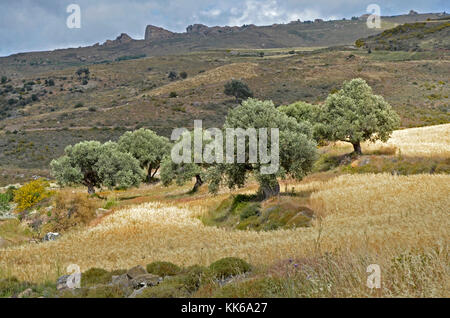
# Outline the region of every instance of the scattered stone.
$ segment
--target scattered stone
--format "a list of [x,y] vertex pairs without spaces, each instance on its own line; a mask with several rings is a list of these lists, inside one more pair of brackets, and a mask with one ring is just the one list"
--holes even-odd
[[67,282],[68,278],[69,280],[70,275],[63,275],[57,279],[56,285],[56,289],[59,291],[61,290],[68,289]]
[[54,241],[58,239],[61,235],[59,233],[55,232],[49,232],[44,236],[43,241]]
[[364,166],[370,163],[370,158],[366,157],[367,158],[363,158],[360,163],[359,166]]
[[133,279],[141,275],[148,274],[146,270],[142,265],[139,265],[132,268],[128,271],[126,275],[127,275],[129,279]]
[[150,274],[144,274],[138,276],[131,280],[131,283],[134,289],[139,289],[145,287],[149,287],[158,285],[162,280],[162,278],[156,275]]
[[124,275],[112,276],[112,283],[113,285],[117,285],[120,287],[128,287],[130,286],[130,282],[127,274],[122,274]]
[[20,298],[27,298],[31,296],[33,292],[31,288],[29,288],[23,291],[24,292],[19,293],[17,297]]
[[127,297],[129,298],[136,298],[138,296],[142,294],[142,292],[148,287],[142,287],[142,288],[135,290],[131,293],[132,294]]

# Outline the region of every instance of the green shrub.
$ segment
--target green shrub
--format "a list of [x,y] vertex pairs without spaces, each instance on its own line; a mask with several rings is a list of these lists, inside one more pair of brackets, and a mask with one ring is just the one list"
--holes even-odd
[[16,295],[26,289],[30,287],[30,284],[25,282],[21,282],[15,277],[8,277],[10,278],[0,279],[0,297],[8,297]]
[[189,293],[184,286],[180,283],[176,281],[168,281],[168,280],[154,287],[146,288],[138,298],[178,298],[185,297],[189,296]]
[[178,96],[176,92],[172,91],[171,93],[170,91],[169,98],[176,98]]
[[90,288],[87,292],[85,296],[87,298],[121,298],[125,297],[125,295],[121,288],[118,286],[112,285],[114,286],[98,286],[94,288]]
[[81,285],[82,287],[86,287],[101,284],[106,284],[111,282],[112,278],[112,273],[109,272],[103,269],[97,268],[92,268],[81,274]]
[[180,267],[170,262],[154,262],[147,265],[147,272],[153,274],[164,277],[165,276],[172,276],[176,275],[180,273],[181,269]]
[[226,257],[228,258],[223,258],[215,262],[210,265],[210,269],[213,275],[217,278],[222,278],[240,274],[247,272],[251,270],[251,265],[245,261],[239,258],[233,257]]
[[250,204],[245,207],[240,214],[240,219],[243,220],[244,220],[252,216],[258,215],[260,213],[259,211],[259,207],[260,207],[258,203],[252,203],[254,204]]

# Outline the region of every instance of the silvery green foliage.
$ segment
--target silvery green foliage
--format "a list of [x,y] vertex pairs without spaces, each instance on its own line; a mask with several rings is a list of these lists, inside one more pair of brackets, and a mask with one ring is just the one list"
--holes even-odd
[[151,179],[158,170],[164,157],[170,153],[171,144],[167,138],[156,134],[156,133],[149,129],[142,128],[132,132],[127,132],[121,136],[118,142],[119,148],[122,152],[128,152],[139,161],[140,166],[147,171],[147,182]]
[[291,117],[295,118],[299,123],[302,122],[308,123],[311,125],[314,139],[318,142],[323,139],[326,128],[324,124],[320,122],[321,115],[324,109],[319,105],[314,105],[301,101],[299,101],[289,105],[285,105],[278,107],[278,110],[282,112]]
[[371,87],[362,78],[357,78],[344,83],[343,88],[336,93],[329,95],[325,102],[320,120],[327,127],[326,136],[328,140],[333,141],[337,140],[350,142],[353,144],[368,140],[373,141],[377,140],[386,141],[388,140],[393,130],[397,128],[400,122],[399,117],[389,104],[385,101],[383,97],[372,93]]
[[87,186],[90,193],[93,193],[95,187],[107,186],[108,187],[124,187],[137,186],[143,178],[143,172],[139,166],[139,162],[131,154],[121,152],[117,144],[113,142],[109,142],[102,144],[97,141],[84,141],[72,146],[67,146],[65,150],[65,155],[51,162],[51,168],[52,174],[61,185],[70,185],[81,184]]
[[[298,123],[294,118],[290,117],[276,109],[272,101],[260,101],[256,99],[248,99],[239,106],[229,111],[223,128],[240,128],[244,129],[251,128],[279,128],[279,148],[280,168],[277,173],[264,175],[260,174],[261,163],[248,163],[250,162],[229,164],[219,164],[209,169],[208,178],[210,191],[217,192],[218,188],[221,183],[225,183],[229,188],[244,186],[248,176],[248,172],[253,172],[260,184],[262,191],[265,188],[273,189],[275,194],[280,190],[276,177],[291,177],[297,179],[303,178],[311,169],[313,164],[317,157],[316,143],[312,138],[311,125],[304,122]],[[248,139],[245,146],[248,150]]]
[[[177,185],[181,186],[190,181],[195,177],[197,178],[197,182],[203,182],[205,175],[205,169],[210,165],[205,163],[194,163],[195,148],[194,147],[194,135],[193,131],[186,133],[185,137],[191,139],[191,163],[174,163],[170,155],[170,154],[164,157],[161,163],[160,177],[162,182],[164,186],[169,186],[174,180]],[[203,146],[207,143],[203,138],[202,142]]]

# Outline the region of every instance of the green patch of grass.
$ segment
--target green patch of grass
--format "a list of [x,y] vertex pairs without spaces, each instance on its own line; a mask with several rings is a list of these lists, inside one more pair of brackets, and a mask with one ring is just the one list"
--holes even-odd
[[92,268],[81,274],[81,286],[83,287],[87,287],[96,285],[101,284],[106,284],[111,282],[112,278],[112,273],[100,268]]
[[181,269],[180,267],[170,262],[166,262],[162,261],[164,262],[155,262],[148,264],[146,268],[148,273],[154,274],[162,277],[167,276],[172,276],[176,275],[180,273]]

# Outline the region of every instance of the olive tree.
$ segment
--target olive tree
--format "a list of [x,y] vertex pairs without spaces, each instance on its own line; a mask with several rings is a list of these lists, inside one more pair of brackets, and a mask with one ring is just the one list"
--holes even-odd
[[299,101],[289,105],[285,105],[278,107],[278,110],[284,113],[289,116],[295,118],[299,122],[306,122],[310,124],[312,128],[314,138],[318,143],[322,141],[324,137],[326,131],[326,127],[321,121],[321,116],[323,112],[323,108],[319,105],[315,105],[307,103],[302,101]]
[[97,141],[84,141],[75,145],[66,147],[63,156],[51,162],[51,173],[61,185],[72,185],[81,184],[87,187],[89,195],[95,193],[95,189],[104,186],[109,188],[116,187],[122,187],[127,188],[133,186],[138,186],[144,175],[137,159],[128,153],[121,152],[117,144],[113,142],[109,142],[102,144]]
[[238,104],[240,100],[246,99],[254,96],[251,90],[248,86],[248,85],[243,82],[239,80],[232,79],[232,80],[226,83],[224,87],[224,93],[229,96],[234,96],[236,99],[236,101]]
[[169,140],[165,137],[157,135],[156,133],[149,129],[142,128],[132,132],[126,132],[120,137],[118,142],[119,148],[122,152],[128,152],[139,161],[140,166],[147,172],[146,181],[149,183],[154,180],[155,175],[160,168],[161,162],[165,155],[169,154],[171,146]]
[[[270,152],[279,150],[279,169],[272,173],[262,173],[264,167],[268,165],[261,162],[261,158],[255,162],[249,160],[249,151],[246,150],[245,161],[239,164],[237,160],[232,163],[223,163],[215,165],[208,169],[209,188],[212,193],[217,192],[220,184],[224,183],[230,188],[243,187],[250,173],[254,174],[260,186],[259,193],[263,199],[276,195],[281,191],[277,177],[289,177],[300,180],[311,170],[313,164],[317,157],[316,143],[312,138],[312,132],[309,124],[299,123],[293,118],[277,110],[272,101],[260,101],[256,99],[248,99],[239,106],[229,111],[225,121],[224,128],[258,129],[265,128],[269,132],[271,128],[278,128],[278,149],[271,148]],[[267,145],[272,145],[272,135],[268,132],[268,140]],[[249,138],[245,138],[245,149],[249,150]],[[238,156],[236,151],[233,156]]]
[[382,96],[373,94],[371,87],[360,77],[344,83],[343,88],[337,92],[328,96],[323,107],[323,111],[320,117],[320,122],[326,125],[326,136],[329,141],[345,141],[352,143],[355,154],[362,154],[361,147],[361,142],[366,141],[377,141],[375,140],[387,141],[391,135],[392,131],[398,127],[400,120],[397,114]]
[[[160,174],[161,180],[164,186],[169,186],[174,180],[177,185],[181,186],[195,178],[195,183],[191,191],[193,193],[195,192],[204,184],[207,170],[211,165],[205,162],[197,163],[194,162],[195,153],[197,150],[194,145],[194,131],[185,131],[185,133],[180,136],[183,140],[188,141],[188,146],[191,149],[190,162],[185,162],[175,163],[169,155],[165,156],[161,164],[161,172]],[[209,142],[203,138],[204,134],[203,130],[200,131],[202,138],[202,147]]]

